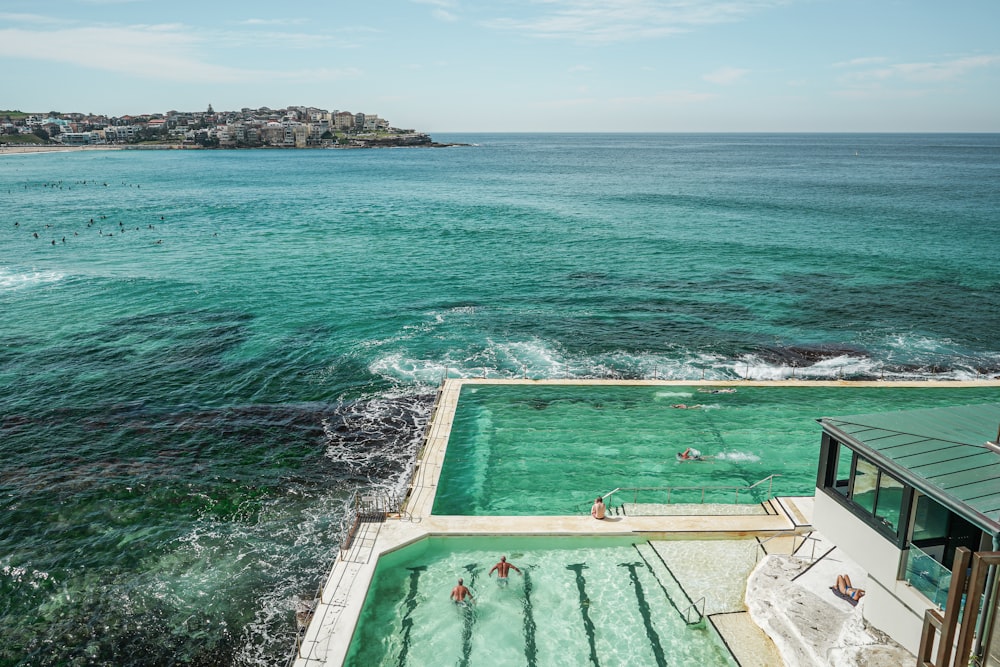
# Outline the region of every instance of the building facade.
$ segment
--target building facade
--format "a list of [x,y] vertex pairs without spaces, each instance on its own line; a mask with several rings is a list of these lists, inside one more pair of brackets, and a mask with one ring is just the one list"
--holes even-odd
[[[819,419],[823,429],[815,502],[814,526],[868,572],[864,617],[917,655],[927,610],[945,610],[951,589],[952,569],[963,548],[976,555],[1000,551],[1000,446],[993,445],[1000,425],[1000,403]],[[994,576],[989,594],[997,590]]]

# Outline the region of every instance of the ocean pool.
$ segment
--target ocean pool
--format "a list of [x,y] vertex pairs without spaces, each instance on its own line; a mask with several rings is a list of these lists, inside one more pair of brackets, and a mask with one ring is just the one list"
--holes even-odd
[[[774,495],[813,495],[821,432],[816,420],[822,417],[996,401],[1000,392],[997,388],[757,386],[736,387],[735,393],[711,393],[711,386],[594,385],[507,385],[467,384],[461,390],[433,508],[433,514],[485,516],[569,515],[587,512],[594,497],[620,487],[748,487],[774,473]],[[677,462],[675,454],[693,446],[714,459],[698,463]],[[700,502],[700,491],[675,493],[673,502]],[[765,483],[754,493],[741,495],[740,502],[759,502],[768,491]],[[732,502],[733,491],[706,495],[705,502]],[[621,492],[609,504],[633,501],[633,496]],[[702,406],[691,410],[671,407],[678,404]],[[658,502],[649,494],[645,502]]]
[[[429,538],[380,558],[345,663],[350,666],[403,665],[523,666],[544,667],[562,665],[696,665],[727,667],[736,664],[711,625],[689,625],[681,615],[689,600],[682,594],[669,599],[654,568],[629,539],[529,537],[513,538],[455,538]],[[501,586],[486,574],[503,554],[524,573],[511,572],[509,585]],[[459,576],[463,578],[477,601],[469,607],[457,607],[448,597]]]

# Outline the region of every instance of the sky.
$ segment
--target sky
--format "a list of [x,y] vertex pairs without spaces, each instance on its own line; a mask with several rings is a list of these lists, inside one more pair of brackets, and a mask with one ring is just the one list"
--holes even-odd
[[396,127],[445,132],[1000,132],[1000,0],[507,0],[394,0],[302,2],[204,0],[1,0],[0,5],[0,109],[96,113],[114,115],[251,108],[297,105],[377,114]]

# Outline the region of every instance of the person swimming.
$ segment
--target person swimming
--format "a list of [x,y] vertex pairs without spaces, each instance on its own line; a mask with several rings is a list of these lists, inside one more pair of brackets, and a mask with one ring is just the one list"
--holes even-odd
[[500,561],[489,571],[488,576],[492,576],[492,572],[496,571],[498,575],[498,584],[505,585],[508,583],[508,578],[509,570],[512,569],[523,575],[521,570],[506,560],[506,556],[501,556]]
[[701,451],[691,447],[689,447],[683,452],[677,453],[676,457],[678,461],[706,461],[717,458],[713,455],[704,455]]
[[450,598],[458,605],[465,606],[474,601],[474,599],[469,589],[465,586],[462,578],[459,578],[457,584],[451,591]]

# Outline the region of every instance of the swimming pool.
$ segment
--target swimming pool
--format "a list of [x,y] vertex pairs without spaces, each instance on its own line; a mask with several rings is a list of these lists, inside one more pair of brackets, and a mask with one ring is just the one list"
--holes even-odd
[[[434,515],[565,515],[586,513],[594,497],[618,487],[747,487],[772,474],[782,475],[774,481],[774,495],[813,495],[821,431],[815,420],[820,417],[996,401],[997,388],[881,387],[738,387],[734,393],[711,393],[708,387],[630,385],[479,385],[462,387],[434,503]],[[675,454],[691,446],[715,458],[702,462],[677,462]],[[730,502],[734,495],[728,492],[705,501]],[[699,502],[697,497],[674,496],[674,502]],[[741,500],[754,503],[762,498],[746,495]],[[701,406],[693,409],[672,408],[678,404]]]
[[[685,592],[673,590],[671,599],[665,594],[666,579],[647,543],[616,539],[534,537],[530,538],[430,538],[380,558],[345,663],[352,666],[393,665],[533,666],[590,665],[736,665],[710,625],[689,625],[681,615],[690,606]],[[486,574],[502,554],[523,571],[523,576],[511,571],[509,585],[502,587]],[[448,597],[458,577],[462,577],[477,601],[468,608],[457,607]]]

